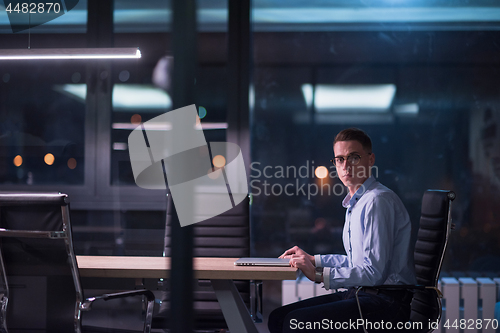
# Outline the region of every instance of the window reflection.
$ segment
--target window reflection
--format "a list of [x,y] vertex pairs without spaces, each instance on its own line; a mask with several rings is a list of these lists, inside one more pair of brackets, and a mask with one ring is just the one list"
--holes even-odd
[[[52,66],[30,66],[13,66],[8,69],[3,67],[3,79],[0,83],[0,97],[1,101],[0,112],[0,184],[23,184],[32,185],[55,184],[84,184],[84,138],[85,100],[76,99],[61,89],[62,82],[81,81],[81,69],[60,70],[54,74]],[[86,91],[85,83],[80,83],[81,91]]]
[[[170,95],[165,91],[150,84],[122,84],[118,83],[113,86],[112,103],[113,110],[112,115],[112,129],[111,136],[112,140],[111,155],[111,183],[114,185],[135,185],[129,157],[128,144],[128,136],[137,126],[172,109],[172,103]],[[123,76],[123,70],[119,75]]]
[[[455,276],[497,276],[500,261],[499,228],[494,220],[500,213],[496,198],[500,195],[500,167],[498,129],[500,123],[498,93],[500,71],[495,56],[489,51],[498,34],[494,32],[473,30],[466,19],[478,11],[473,10],[469,13],[448,7],[447,19],[433,25],[420,25],[413,19],[400,25],[375,23],[351,26],[338,22],[313,26],[296,24],[287,31],[255,32],[254,71],[254,96],[251,133],[252,144],[251,189],[253,196],[252,214],[254,251],[256,256],[273,256],[296,244],[313,253],[343,253],[341,237],[345,211],[340,204],[346,193],[333,169],[327,177],[310,171],[326,167],[333,156],[332,143],[335,136],[342,129],[353,126],[363,128],[372,137],[376,159],[376,175],[381,182],[398,193],[407,208],[414,223],[418,223],[422,195],[426,189],[438,188],[454,190],[458,198],[453,204],[453,220],[456,225],[443,268],[443,274]],[[278,19],[269,23],[278,26],[293,18],[285,16],[285,21]],[[361,92],[367,88],[375,94],[366,99]],[[484,20],[483,30],[495,19]],[[262,9],[256,4],[254,14]],[[255,17],[257,30],[260,23]],[[367,12],[376,8],[366,7]]]

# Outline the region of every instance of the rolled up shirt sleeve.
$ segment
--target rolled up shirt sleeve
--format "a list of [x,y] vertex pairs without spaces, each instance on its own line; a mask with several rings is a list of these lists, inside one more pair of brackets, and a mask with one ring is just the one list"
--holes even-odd
[[335,254],[321,255],[317,254],[319,255],[315,255],[315,263],[316,267],[348,267],[349,263],[348,264],[348,259],[346,255]]

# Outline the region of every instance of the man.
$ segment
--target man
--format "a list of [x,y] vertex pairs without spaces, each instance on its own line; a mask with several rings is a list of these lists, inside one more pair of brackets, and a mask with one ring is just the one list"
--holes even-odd
[[[371,138],[363,131],[353,127],[339,132],[333,143],[334,157],[333,161],[340,179],[349,191],[342,203],[346,210],[343,240],[346,255],[333,254],[312,256],[296,246],[284,252],[280,257],[290,259],[291,266],[299,268],[307,278],[318,283],[323,282],[326,289],[348,288],[347,291],[316,297],[284,306],[274,310],[270,315],[268,325],[271,333],[284,332],[320,332],[324,331],[363,332],[363,327],[358,325],[360,317],[355,295],[356,286],[373,286],[385,284],[416,284],[411,248],[411,223],[407,212],[401,201],[395,193],[375,180],[370,171],[375,162],[375,155],[372,151]],[[389,325],[395,329],[398,323],[404,323],[409,321],[411,293],[405,290],[378,291],[374,289],[358,293],[364,320],[378,326],[377,331],[382,332],[388,331]]]

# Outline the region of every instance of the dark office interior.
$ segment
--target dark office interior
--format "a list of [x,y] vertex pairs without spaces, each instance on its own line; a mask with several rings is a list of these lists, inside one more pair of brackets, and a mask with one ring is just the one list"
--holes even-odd
[[[275,257],[295,244],[312,253],[343,253],[342,234],[345,210],[341,204],[345,193],[331,163],[333,138],[341,129],[359,126],[371,136],[376,157],[375,177],[398,194],[414,222],[418,221],[422,195],[426,189],[448,189],[456,193],[452,214],[454,227],[441,273],[442,277],[500,278],[500,2],[491,0],[415,1],[273,1],[196,0],[196,55],[175,53],[196,68],[194,89],[188,103],[196,105],[202,123],[210,124],[203,131],[207,142],[230,141],[241,147],[249,180],[250,256]],[[102,1],[80,0],[76,7],[60,18],[28,30],[13,34],[4,8],[0,5],[0,49],[43,48],[139,47],[143,58],[130,60],[88,61],[80,60],[2,61],[0,69],[0,191],[33,192],[59,191],[69,195],[75,255],[124,256],[163,256],[167,203],[164,190],[146,190],[135,185],[126,139],[136,126],[175,108],[174,92],[154,85],[152,75],[161,57],[174,56],[174,0]],[[85,314],[87,321],[113,327],[128,327],[135,301],[119,300],[101,305],[102,312]],[[263,331],[268,313],[281,304],[281,281],[263,281]],[[82,279],[83,287],[93,292],[134,287],[135,281]],[[328,105],[329,95],[341,92],[347,88],[358,93],[362,106]],[[386,106],[373,106],[363,92],[376,88],[389,96]],[[145,286],[159,294],[167,281],[146,280]],[[330,171],[328,178],[319,178],[314,171],[322,165]]]

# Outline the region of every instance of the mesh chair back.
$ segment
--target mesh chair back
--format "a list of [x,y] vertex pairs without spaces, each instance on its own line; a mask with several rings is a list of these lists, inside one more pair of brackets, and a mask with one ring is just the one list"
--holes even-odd
[[[437,283],[443,259],[447,244],[449,232],[451,228],[451,202],[455,197],[455,193],[450,191],[428,190],[424,193],[422,204],[420,223],[414,252],[414,256],[417,284],[421,285],[437,287]],[[424,291],[417,291],[414,295],[412,303],[412,307],[411,320],[421,322],[427,325],[429,319],[434,321],[441,317],[441,306],[439,298],[435,290],[429,289]]]
[[69,200],[66,194],[8,194],[0,193],[0,267],[3,281],[1,285],[3,296],[2,323],[11,333],[20,330],[39,330],[43,332],[72,332],[79,323],[74,317],[80,315],[77,306],[81,300],[81,291],[71,239],[68,205]]

